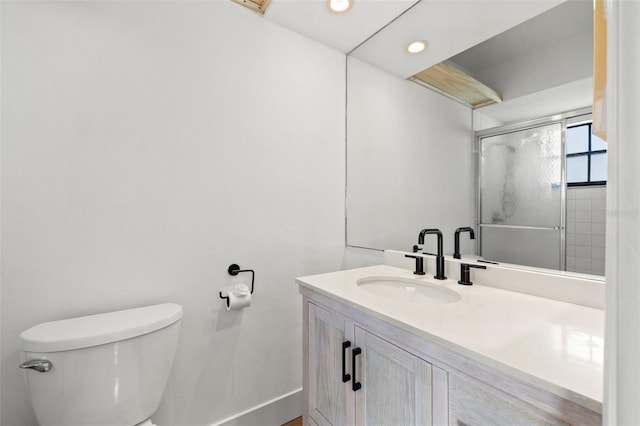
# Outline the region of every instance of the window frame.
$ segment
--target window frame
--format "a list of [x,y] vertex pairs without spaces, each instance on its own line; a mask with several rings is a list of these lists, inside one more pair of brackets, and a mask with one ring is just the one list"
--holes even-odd
[[587,123],[582,123],[569,126],[566,126],[567,129],[585,126],[588,126],[588,150],[564,155],[566,159],[573,157],[587,157],[587,181],[577,182],[566,182],[566,186],[569,187],[596,186],[606,186],[607,180],[597,181],[591,181],[591,157],[595,154],[607,154],[607,149],[599,150],[592,150],[592,122]]

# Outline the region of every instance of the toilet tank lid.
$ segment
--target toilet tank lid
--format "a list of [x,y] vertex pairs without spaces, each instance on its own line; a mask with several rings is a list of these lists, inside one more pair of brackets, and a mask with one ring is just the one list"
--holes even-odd
[[22,350],[29,352],[56,352],[90,347],[119,341],[149,333],[166,327],[181,319],[183,312],[182,306],[172,303],[156,305],[87,316],[43,323],[35,326],[21,333],[22,345]]

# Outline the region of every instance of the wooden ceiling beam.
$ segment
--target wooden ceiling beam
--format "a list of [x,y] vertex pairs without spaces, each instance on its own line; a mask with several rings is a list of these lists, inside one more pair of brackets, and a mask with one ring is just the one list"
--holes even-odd
[[444,92],[449,96],[473,108],[476,108],[490,104],[502,102],[502,95],[493,89],[485,85],[463,71],[448,61],[444,61],[416,74],[411,78],[419,81],[440,91]]
[[250,9],[261,14],[264,14],[271,0],[231,0],[234,2]]

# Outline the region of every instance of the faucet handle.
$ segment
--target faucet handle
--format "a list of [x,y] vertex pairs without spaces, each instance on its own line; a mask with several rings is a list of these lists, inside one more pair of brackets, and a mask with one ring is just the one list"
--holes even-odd
[[487,267],[483,265],[469,264],[465,263],[461,263],[460,275],[460,279],[457,284],[466,285],[473,285],[470,279],[470,268],[487,269]]
[[[417,244],[413,246],[413,253],[418,253],[422,250]],[[422,252],[422,254],[424,254],[434,256],[438,256],[437,254],[425,252]],[[409,257],[408,255],[407,257]]]
[[425,275],[424,268],[424,258],[420,256],[411,255],[405,254],[406,259],[407,258],[411,258],[415,259],[415,269],[414,274],[417,275]]

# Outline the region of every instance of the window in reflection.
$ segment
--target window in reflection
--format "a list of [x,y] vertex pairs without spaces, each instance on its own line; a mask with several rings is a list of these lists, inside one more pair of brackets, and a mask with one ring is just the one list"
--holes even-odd
[[607,169],[607,162],[606,157],[607,143],[603,140],[591,133],[592,127],[592,123],[587,123],[566,128],[565,136],[567,160],[566,163],[567,186],[602,185],[606,183]]

